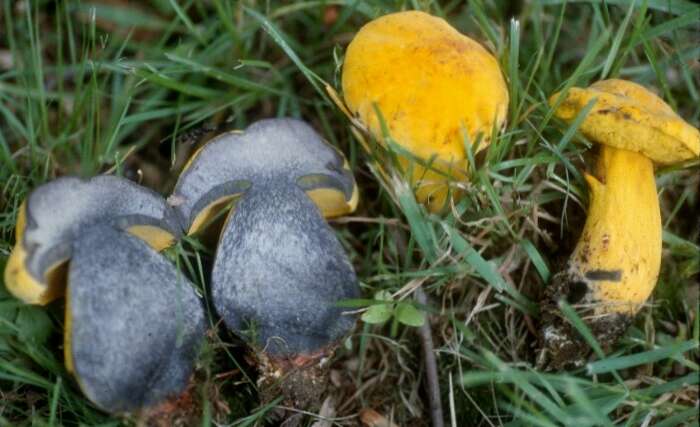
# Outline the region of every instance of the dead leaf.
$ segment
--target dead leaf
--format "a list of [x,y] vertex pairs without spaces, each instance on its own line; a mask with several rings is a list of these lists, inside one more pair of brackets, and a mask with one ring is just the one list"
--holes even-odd
[[14,59],[12,53],[8,50],[3,50],[5,49],[1,50],[0,51],[0,69],[5,70],[9,70],[13,68],[14,66]]
[[328,396],[324,401],[318,415],[321,419],[314,422],[310,427],[332,427],[332,422],[327,420],[334,418],[336,414],[335,402],[331,396]]
[[372,409],[364,409],[360,411],[360,419],[363,425],[369,427],[398,427],[398,426],[376,411]]

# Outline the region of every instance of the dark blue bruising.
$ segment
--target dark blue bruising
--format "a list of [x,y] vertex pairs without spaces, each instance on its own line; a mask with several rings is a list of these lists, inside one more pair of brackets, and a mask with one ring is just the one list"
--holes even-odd
[[113,413],[131,412],[155,404],[180,393],[186,388],[206,330],[204,308],[192,285],[169,261],[138,238],[104,224],[86,229],[75,242],[73,260],[69,268],[69,284],[67,294],[71,312],[71,349],[74,368],[82,390],[100,408]]
[[334,233],[313,203],[296,184],[272,179],[267,182],[253,185],[239,202],[224,230],[218,248],[212,276],[212,294],[215,307],[230,329],[241,335],[247,336],[254,346],[272,356],[287,357],[302,353],[309,354],[337,342],[354,327],[355,317],[342,314],[343,310],[337,305],[341,300],[360,297],[359,286],[352,266]]

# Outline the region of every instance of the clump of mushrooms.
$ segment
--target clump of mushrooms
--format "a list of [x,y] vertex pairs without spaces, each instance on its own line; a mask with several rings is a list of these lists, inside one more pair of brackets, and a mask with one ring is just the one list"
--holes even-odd
[[[573,305],[601,344],[609,347],[623,334],[655,288],[661,264],[662,230],[659,202],[654,177],[654,163],[668,165],[699,157],[700,153],[700,133],[676,114],[662,99],[638,84],[622,80],[613,79],[596,82],[587,89],[571,88],[556,110],[556,116],[570,123],[591,101],[595,102],[579,129],[589,139],[601,146],[594,173],[584,175],[590,189],[590,203],[587,220],[576,247],[564,270],[555,275],[547,291],[548,300],[544,310],[542,337],[544,350],[541,357],[553,368],[581,365],[589,352],[583,339],[559,312],[557,304],[561,298]],[[549,98],[552,104],[558,103],[559,93]]]
[[59,178],[35,189],[21,206],[16,228],[16,243],[5,270],[5,283],[10,292],[27,303],[46,304],[65,293],[66,299],[64,343],[66,369],[73,374],[85,395],[101,409],[114,413],[130,413],[159,403],[182,392],[188,383],[205,329],[203,307],[192,286],[158,251],[170,246],[180,234],[181,226],[174,212],[159,195],[125,179],[113,176],[100,176],[87,180],[69,177]]
[[424,163],[414,162],[406,156],[398,157],[402,168],[411,171],[410,182],[415,188],[417,199],[434,212],[440,212],[448,204],[450,191],[456,196],[460,193],[449,185],[449,180],[465,180],[468,164],[467,145],[476,152],[488,147],[494,130],[499,130],[505,122],[509,97],[507,88],[496,59],[480,44],[459,32],[442,19],[417,11],[406,11],[383,16],[368,23],[355,35],[346,52],[342,73],[343,97],[349,110],[377,141],[385,141],[381,117],[394,141]]
[[341,300],[359,297],[358,283],[351,263],[324,217],[341,215],[354,210],[358,200],[357,189],[351,172],[342,154],[328,144],[306,123],[292,119],[269,119],[254,123],[243,132],[229,132],[215,137],[196,153],[182,172],[170,199],[190,234],[198,231],[230,201],[233,205],[222,230],[214,262],[211,285],[213,303],[229,328],[243,338],[253,347],[261,373],[260,381],[263,397],[281,392],[296,407],[314,406],[324,391],[326,361],[338,343],[354,327],[355,317],[344,315],[338,304]]

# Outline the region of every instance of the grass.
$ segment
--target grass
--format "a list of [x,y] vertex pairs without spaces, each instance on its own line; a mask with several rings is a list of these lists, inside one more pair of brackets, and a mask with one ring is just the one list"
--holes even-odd
[[[31,189],[56,176],[68,174],[87,176],[112,170],[167,194],[193,147],[182,135],[206,125],[228,124],[240,128],[262,117],[289,116],[304,118],[347,155],[361,189],[362,201],[355,215],[332,222],[351,257],[368,299],[384,290],[408,307],[418,285],[428,294],[428,304],[415,306],[430,317],[438,358],[443,406],[452,425],[519,426],[698,425],[699,339],[698,274],[700,270],[699,161],[656,171],[664,226],[663,266],[655,294],[618,345],[606,354],[600,349],[585,367],[571,372],[544,372],[534,369],[538,305],[548,280],[571,251],[585,219],[588,193],[582,175],[591,145],[575,129],[555,120],[546,100],[555,91],[586,85],[600,78],[621,77],[654,87],[689,123],[700,125],[700,7],[686,0],[608,0],[507,2],[359,1],[246,2],[154,0],[145,6],[116,1],[3,1],[0,16],[0,269],[11,251],[18,207]],[[411,7],[446,17],[454,26],[485,44],[499,58],[512,97],[507,128],[485,152],[472,158],[469,182],[455,183],[467,189],[469,195],[444,216],[430,215],[414,201],[410,189],[375,143],[367,152],[353,135],[349,123],[324,90],[325,82],[338,89],[344,48],[360,26],[373,17]],[[23,306],[0,286],[0,425],[117,425],[135,422],[106,416],[88,402],[63,367],[61,351],[62,302],[43,308]],[[332,389],[333,425],[357,425],[360,410],[371,407],[400,425],[427,425],[429,419],[416,324],[416,313],[406,317],[405,308],[384,324],[361,322],[334,359]],[[257,401],[253,370],[246,364],[242,344],[217,324],[212,311],[212,330],[198,362],[195,392],[198,424],[263,425],[274,405]],[[212,251],[190,238],[169,253],[185,273],[204,290]],[[562,307],[573,324],[592,339],[573,310]],[[309,414],[304,421],[309,426],[319,418]]]

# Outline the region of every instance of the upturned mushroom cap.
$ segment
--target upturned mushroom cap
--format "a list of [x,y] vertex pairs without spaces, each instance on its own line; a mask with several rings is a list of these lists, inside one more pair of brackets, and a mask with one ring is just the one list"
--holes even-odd
[[230,329],[248,338],[257,349],[272,357],[289,357],[300,354],[310,355],[321,349],[330,347],[351,330],[355,322],[355,316],[342,315],[343,309],[337,305],[342,300],[360,296],[357,280],[348,258],[333,232],[303,190],[293,183],[277,182],[252,188],[241,200],[227,222],[220,241],[212,274],[212,293],[214,304]]
[[97,225],[84,230],[73,243],[73,255],[69,269],[64,342],[67,368],[74,373],[82,390],[89,399],[102,409],[112,413],[132,412],[158,403],[186,389],[205,330],[204,310],[190,283],[171,263],[140,239],[106,225]]
[[62,292],[65,278],[65,263],[72,255],[72,243],[91,225],[106,224],[129,232],[145,240],[156,250],[160,250],[172,244],[180,234],[181,226],[175,214],[160,195],[123,178],[104,175],[85,180],[72,177],[62,177],[38,187],[30,194],[21,207],[16,227],[16,243],[5,270],[5,282],[9,291],[27,303],[44,304],[59,296]]
[[247,191],[251,186],[263,184],[272,180],[283,180],[295,183],[307,193],[326,217],[339,216],[353,211],[357,205],[358,193],[352,173],[342,153],[326,143],[311,127],[302,121],[291,119],[268,119],[255,122],[243,132],[230,132],[217,136],[196,152],[183,171],[169,200],[181,217],[189,234],[199,231],[214,217],[223,205]]
[[[444,20],[419,11],[409,11],[385,15],[370,22],[360,29],[348,47],[343,65],[342,80],[343,96],[348,107],[378,140],[383,140],[382,127],[374,106],[378,107],[393,139],[417,157],[427,161],[435,156],[432,167],[446,174],[462,178],[467,168],[465,145],[466,140],[473,144],[481,134],[479,149],[487,148],[494,128],[500,128],[505,122],[509,96],[498,62],[483,46],[460,33]],[[414,183],[421,180],[443,182],[442,187],[418,187],[417,197],[424,202],[429,202],[432,211],[441,209],[447,197],[445,177],[416,165],[413,174]]]
[[[595,98],[595,103],[580,127],[581,132],[594,142],[617,148],[641,153],[655,162],[662,164],[671,164],[700,157],[700,132],[681,118],[659,97],[641,85],[628,81],[615,79],[596,82],[587,88],[571,88],[557,109],[556,115],[566,121],[572,121],[585,106]],[[550,103],[554,104],[561,94],[557,93],[550,98]]]

